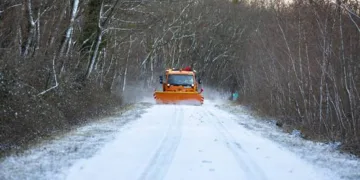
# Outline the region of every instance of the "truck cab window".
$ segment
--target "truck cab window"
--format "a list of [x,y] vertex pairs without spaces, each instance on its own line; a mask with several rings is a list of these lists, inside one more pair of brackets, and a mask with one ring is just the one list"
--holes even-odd
[[167,84],[173,85],[177,85],[190,86],[193,84],[194,84],[194,80],[192,75],[188,75],[172,74],[173,75],[168,75],[168,80]]

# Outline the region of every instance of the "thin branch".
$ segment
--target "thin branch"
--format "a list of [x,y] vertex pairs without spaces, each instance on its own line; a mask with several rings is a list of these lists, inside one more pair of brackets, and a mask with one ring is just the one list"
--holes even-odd
[[44,91],[43,91],[36,96],[38,96],[43,95],[48,92],[58,87],[59,84],[57,80],[57,75],[55,65],[55,61],[56,57],[54,56],[53,58],[52,65],[54,77],[55,83],[55,85],[48,89]]

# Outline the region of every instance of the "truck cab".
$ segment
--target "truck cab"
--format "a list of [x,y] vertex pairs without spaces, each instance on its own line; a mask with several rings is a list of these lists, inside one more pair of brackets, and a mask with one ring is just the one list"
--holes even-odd
[[198,85],[202,83],[200,79],[196,79],[196,71],[189,70],[175,69],[167,69],[165,73],[165,79],[164,81],[163,76],[160,76],[160,84],[162,84],[163,90],[164,91],[171,91],[190,92],[198,92]]

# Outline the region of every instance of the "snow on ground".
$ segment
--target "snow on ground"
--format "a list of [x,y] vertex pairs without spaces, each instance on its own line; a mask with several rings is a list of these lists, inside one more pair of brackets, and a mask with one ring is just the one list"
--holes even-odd
[[53,141],[28,151],[24,155],[5,158],[0,164],[0,179],[65,179],[69,180],[94,179],[124,179],[128,180],[137,179],[167,179],[171,180],[184,179],[207,179],[291,180],[312,180],[360,179],[359,172],[359,159],[340,154],[327,146],[317,143],[312,143],[283,133],[269,121],[261,121],[252,116],[241,106],[231,106],[220,101],[211,101],[207,100],[203,106],[171,105],[152,105],[153,99],[145,99],[132,109],[116,117],[112,117],[83,127]]
[[285,133],[275,124],[276,120],[260,118],[253,116],[251,111],[243,106],[239,105],[238,106],[223,103],[215,106],[230,112],[236,116],[235,121],[242,126],[249,130],[253,133],[265,138],[270,139],[276,143],[282,148],[289,150],[294,153],[299,157],[314,165],[328,169],[332,172],[339,176],[340,179],[349,180],[360,180],[360,159],[351,154],[342,153],[337,149],[338,145],[335,143],[325,143],[315,142],[301,138],[295,133],[291,134]]
[[293,154],[285,150],[268,140],[254,135],[248,130],[233,121],[234,116],[224,111],[219,110],[210,104],[202,106],[170,105],[157,105],[152,107],[139,119],[133,124],[132,128],[119,134],[113,142],[109,143],[92,158],[81,161],[71,168],[67,180],[96,179],[164,179],[174,180],[181,179],[245,179],[254,180],[271,179],[275,180],[282,179],[333,179],[335,176],[328,176],[331,172],[315,167],[303,161]]
[[30,150],[25,151],[23,154],[10,156],[4,159],[0,159],[0,180],[50,180],[63,179],[67,176],[63,172],[80,159],[84,159],[89,158],[94,155],[97,151],[101,149],[103,145],[112,141],[117,133],[125,130],[131,126],[132,121],[140,116],[149,105],[145,103],[138,104],[126,112],[119,112],[117,116],[104,119],[76,129],[71,132],[59,137],[57,137],[49,142],[45,142]]

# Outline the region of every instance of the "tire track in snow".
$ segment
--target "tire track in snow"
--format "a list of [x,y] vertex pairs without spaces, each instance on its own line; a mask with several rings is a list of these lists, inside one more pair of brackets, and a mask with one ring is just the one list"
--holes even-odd
[[150,180],[155,180],[153,179],[159,180],[164,178],[171,164],[178,146],[180,142],[182,134],[182,123],[184,116],[183,108],[180,106],[175,106],[175,114],[173,119],[172,119],[164,138],[161,142],[155,153],[138,179],[143,180],[149,179]]
[[[211,117],[208,120],[219,133],[222,137],[221,137],[224,142],[225,142],[226,146],[230,151],[233,155],[237,162],[244,172],[247,180],[248,179],[265,180],[267,179],[264,173],[261,169],[254,161],[250,159],[247,153],[241,146],[241,145],[235,138],[225,125],[221,122],[220,118],[216,115],[210,110],[206,108],[204,108],[206,114]],[[211,122],[212,119],[216,120],[216,122]]]

